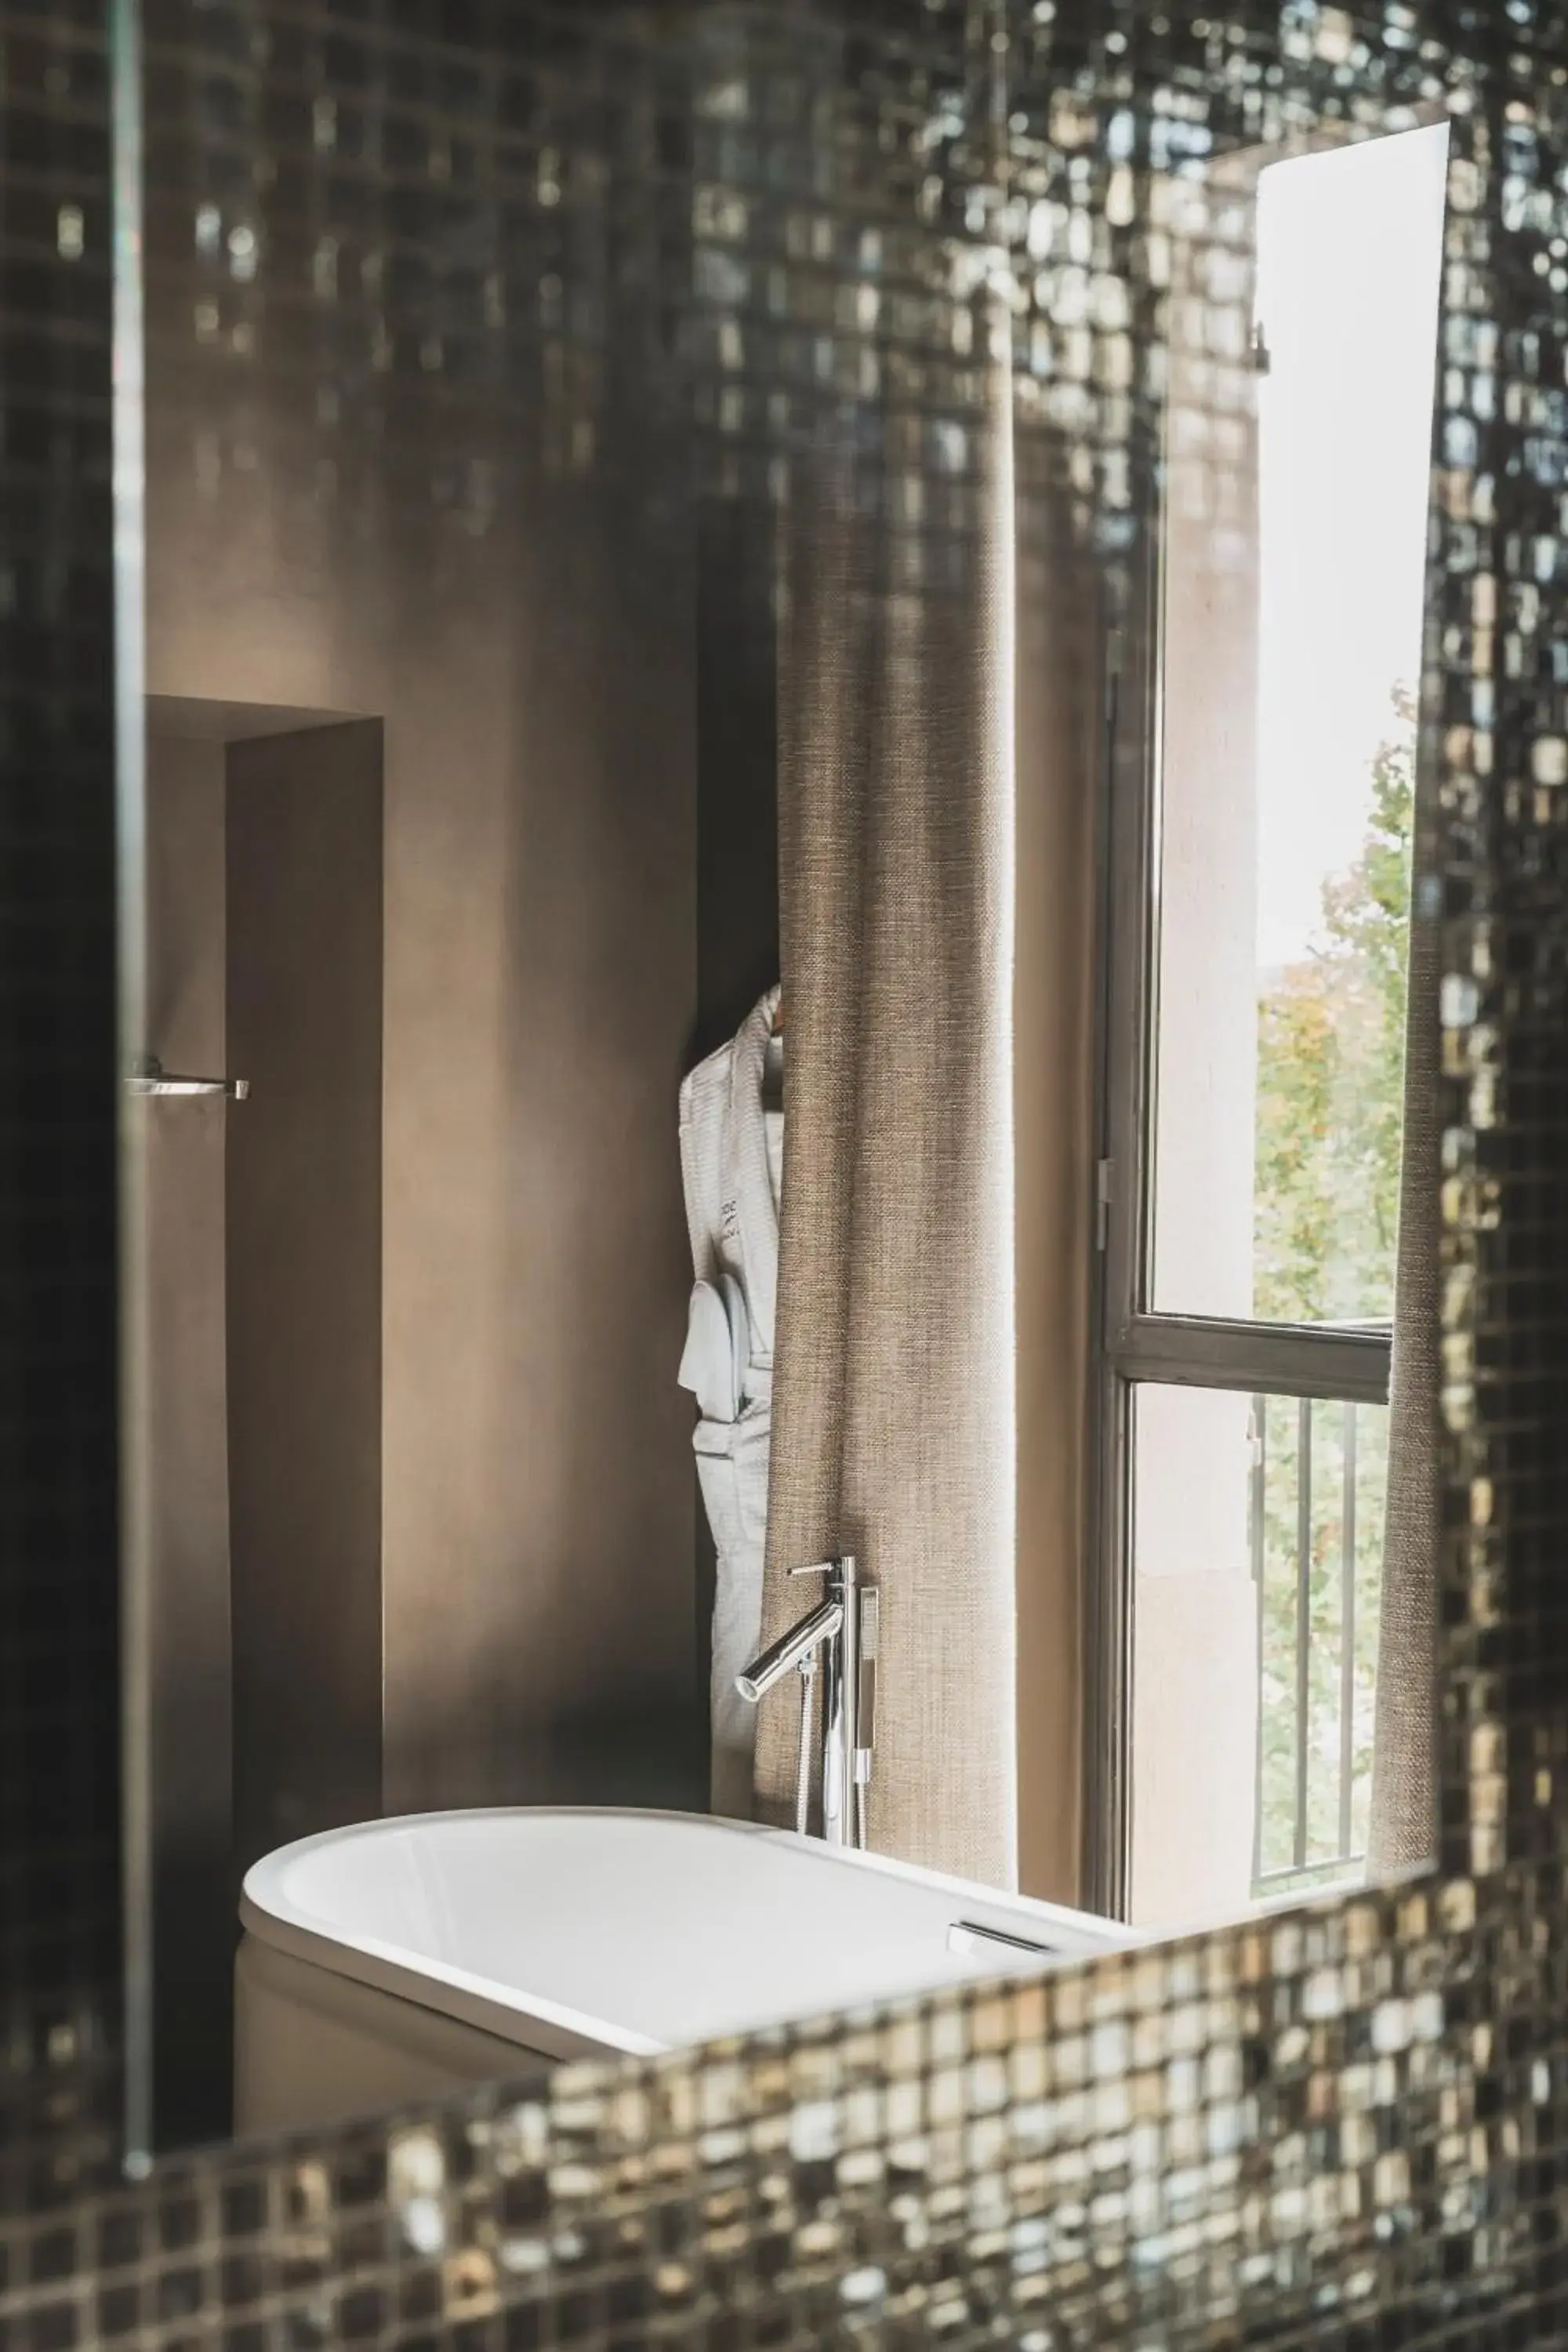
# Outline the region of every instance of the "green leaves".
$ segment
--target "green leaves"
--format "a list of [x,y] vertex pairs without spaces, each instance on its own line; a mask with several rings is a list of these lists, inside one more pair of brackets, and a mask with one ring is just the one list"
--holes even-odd
[[1384,1318],[1392,1315],[1401,1141],[1415,733],[1415,702],[1406,688],[1394,689],[1396,730],[1373,762],[1367,832],[1356,864],[1323,885],[1321,932],[1307,956],[1279,971],[1259,996],[1255,1190],[1254,1313],[1262,1319],[1310,1322]]

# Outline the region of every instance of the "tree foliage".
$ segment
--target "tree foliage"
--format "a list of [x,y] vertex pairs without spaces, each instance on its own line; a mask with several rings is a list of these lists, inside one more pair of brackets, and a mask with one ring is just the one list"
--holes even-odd
[[1399,1177],[1415,757],[1415,698],[1402,688],[1393,698],[1398,727],[1373,761],[1368,826],[1356,864],[1323,887],[1320,929],[1306,956],[1276,974],[1259,998],[1254,1252],[1255,1314],[1266,1319],[1295,1322],[1360,1321],[1391,1317]]

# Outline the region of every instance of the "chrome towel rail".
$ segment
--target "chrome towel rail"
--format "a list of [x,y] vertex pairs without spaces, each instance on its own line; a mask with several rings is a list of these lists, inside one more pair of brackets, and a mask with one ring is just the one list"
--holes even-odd
[[156,1055],[145,1055],[137,1062],[127,1082],[127,1092],[142,1097],[221,1097],[241,1102],[248,1097],[249,1085],[247,1080],[184,1075],[166,1071]]

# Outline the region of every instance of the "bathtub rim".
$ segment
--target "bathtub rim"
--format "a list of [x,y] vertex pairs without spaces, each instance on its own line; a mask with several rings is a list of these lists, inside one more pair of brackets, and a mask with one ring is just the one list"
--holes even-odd
[[[300,1959],[474,2026],[528,2053],[562,2060],[663,2056],[676,2046],[531,1993],[507,2003],[487,1990],[495,1981],[435,1960],[411,1966],[400,1948],[368,1935],[351,1944],[340,1930],[309,1924],[312,1916],[281,1895],[279,1883],[290,1862],[360,1837],[477,1821],[613,1820],[642,1824],[663,1822],[715,1832],[784,1841],[819,1861],[872,1872],[952,1895],[971,1917],[995,1914],[994,1924],[1005,1927],[1023,1916],[1058,1932],[1061,1946],[1039,1962],[1039,1970],[1139,1940],[1122,1923],[1103,1922],[1104,1936],[1089,1933],[1083,1915],[1021,1895],[1008,1895],[877,1853],[839,1854],[818,1841],[765,1824],[668,1809],[602,1806],[491,1806],[399,1814],[344,1825],[294,1841],[260,1858],[245,1874],[238,1909],[244,1931]],[[766,2023],[742,2029],[722,2029],[716,2039],[773,2030]],[[1034,1967],[995,1973],[1034,1975]],[[439,2002],[429,1997],[432,1985],[441,1988]]]

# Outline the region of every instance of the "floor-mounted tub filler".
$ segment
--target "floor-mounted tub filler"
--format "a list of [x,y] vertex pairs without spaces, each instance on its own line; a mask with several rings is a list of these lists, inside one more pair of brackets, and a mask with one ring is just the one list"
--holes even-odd
[[509,1809],[409,1816],[324,1832],[274,1852],[247,1873],[241,1908],[245,1934],[237,1962],[236,2124],[242,2132],[318,2123],[574,2058],[656,2053],[684,2044],[1125,1944],[1130,1931],[1100,1919],[772,1829],[703,1817],[639,1811]]

